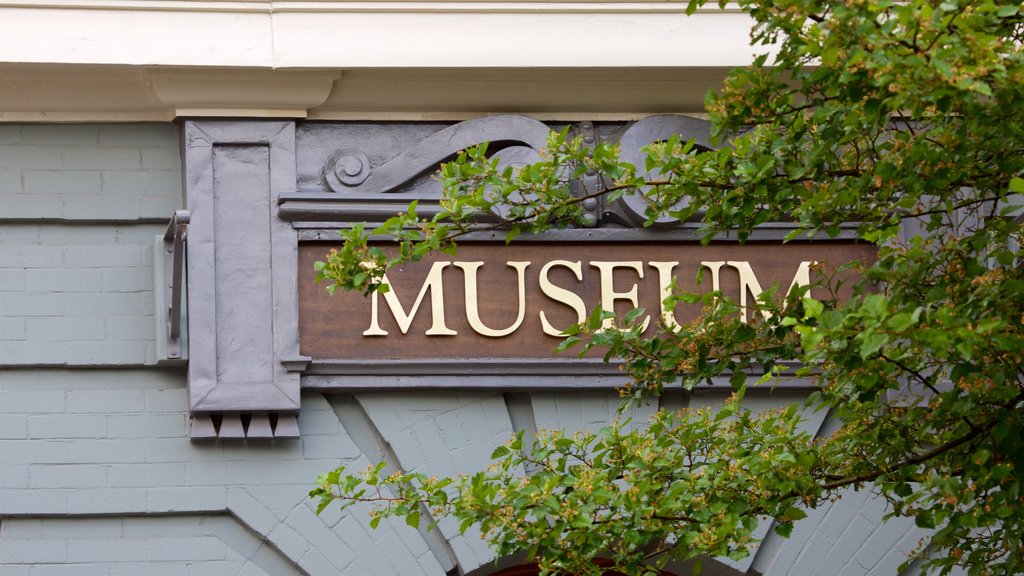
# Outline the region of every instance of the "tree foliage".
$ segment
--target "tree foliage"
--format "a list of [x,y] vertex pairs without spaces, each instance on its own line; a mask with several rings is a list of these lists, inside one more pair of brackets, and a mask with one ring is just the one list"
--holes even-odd
[[[893,515],[907,516],[931,531],[927,566],[943,574],[960,564],[974,574],[1024,573],[1024,494],[1021,490],[1024,450],[1024,272],[1019,252],[1024,174],[1024,10],[1016,0],[778,0],[767,2],[740,0],[755,22],[751,40],[774,54],[729,74],[723,88],[706,99],[715,137],[726,145],[708,152],[676,139],[650,146],[644,167],[630,166],[607,144],[592,150],[563,134],[554,135],[541,162],[518,170],[503,168],[482,147],[466,151],[439,172],[445,192],[439,215],[420,219],[415,206],[373,231],[359,227],[343,232],[346,244],[318,268],[333,288],[375,290],[385,267],[445,248],[482,226],[480,214],[500,213],[510,237],[575,224],[585,197],[642,193],[650,202],[648,225],[664,217],[701,221],[704,241],[725,235],[742,241],[765,222],[795,221],[798,235],[836,236],[844,223],[855,223],[858,237],[879,247],[875,262],[849,264],[857,273],[850,298],[814,298],[800,289],[785,298],[765,294],[749,322],[740,321],[738,305],[720,293],[676,294],[671,298],[703,307],[699,320],[646,336],[629,316],[615,330],[602,330],[602,312],[572,330],[564,345],[600,346],[622,361],[630,382],[623,395],[637,401],[673,385],[688,388],[728,375],[738,390],[722,410],[661,413],[644,426],[574,435],[548,431],[527,447],[520,436],[494,451],[492,467],[467,477],[435,479],[416,473],[383,474],[381,466],[353,476],[340,469],[323,475],[312,493],[322,504],[376,501],[378,517],[399,515],[416,525],[424,508],[478,527],[500,554],[529,549],[546,569],[582,574],[599,573],[590,560],[605,556],[630,575],[673,557],[745,556],[759,520],[769,517],[783,536],[810,509],[830,500],[846,488],[871,486],[890,501]],[[814,379],[818,386],[808,403],[841,423],[835,433],[819,439],[799,430],[799,409],[752,413],[741,402],[750,373],[765,382],[794,375]],[[589,169],[600,174],[604,187],[581,192],[571,184]],[[398,240],[398,256],[387,256],[367,242],[378,234]],[[819,275],[824,294],[834,293],[838,276]],[[795,373],[780,360],[799,361]]]

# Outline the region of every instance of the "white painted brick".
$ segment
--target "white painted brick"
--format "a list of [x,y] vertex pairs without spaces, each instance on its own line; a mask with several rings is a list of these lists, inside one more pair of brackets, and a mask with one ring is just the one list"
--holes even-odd
[[851,489],[845,491],[840,499],[830,506],[817,531],[822,535],[834,541],[839,540],[858,514],[862,508],[878,505],[868,491],[855,491]]
[[0,540],[0,565],[51,562],[64,562],[67,558],[67,543],[60,541]]
[[262,543],[252,536],[251,532],[242,526],[234,517],[225,514],[221,515],[204,515],[201,520],[203,535],[215,537],[225,543],[230,549],[229,559],[233,557],[243,559],[252,557],[259,549]]
[[187,487],[168,487],[150,488],[147,492],[147,510],[151,512],[177,512],[199,510],[207,511],[224,510],[227,506],[226,488],[220,487],[202,486],[204,487],[189,486]]
[[16,124],[0,124],[0,144],[16,144],[21,142],[21,126]]
[[61,357],[68,365],[141,365],[148,362],[146,342],[112,342],[76,341],[60,343]]
[[145,405],[144,394],[142,390],[73,390],[66,393],[66,408],[68,412],[79,413],[92,413],[109,414],[139,412],[143,410]]
[[[22,193],[9,193],[0,189],[0,220],[7,219],[39,218],[44,216],[53,217],[60,217],[64,211],[64,203],[62,197],[55,195],[26,195]],[[0,266],[4,261],[0,260]]]
[[110,394],[120,394],[124,391],[141,394],[147,389],[155,389],[184,386],[185,375],[179,371],[157,371],[141,369],[115,369],[113,370],[28,370],[4,372],[0,370],[0,395],[4,389],[10,392],[44,391],[60,394],[62,398],[69,392],[100,392]]
[[[877,527],[874,532],[857,551],[855,555],[855,561],[871,571],[904,535],[916,531],[913,521],[904,517],[891,518]],[[908,547],[905,552],[909,551]]]
[[40,519],[22,518],[6,518],[0,525],[0,539],[39,539],[42,535],[42,522]]
[[345,434],[344,428],[336,415],[323,398],[323,394],[304,392],[301,397],[302,407],[302,414],[298,421],[301,436],[312,435],[332,435]]
[[358,509],[352,508],[338,525],[337,530],[346,535],[346,544],[352,548],[359,556],[353,562],[349,569],[358,566],[372,566],[374,569],[365,569],[356,573],[376,574],[381,572],[390,573],[395,572],[388,567],[390,563],[386,556],[381,554],[381,549],[376,541],[376,533],[371,531],[372,535],[368,532],[368,519],[365,513],[368,509],[364,507]]
[[84,245],[68,246],[64,251],[64,261],[67,266],[86,268],[102,267],[101,268],[124,266],[138,266],[142,264],[141,255],[143,247],[136,245]]
[[192,537],[190,538],[154,538],[145,540],[146,558],[151,561],[179,561],[216,560],[225,558],[225,548],[223,543],[214,537]]
[[[55,246],[7,245],[2,245],[0,249],[0,267],[11,268],[59,268],[63,266],[64,248]],[[7,212],[7,204],[4,198],[0,196],[0,203],[4,216],[16,216]]]
[[[237,576],[267,576],[271,575],[278,576],[292,575],[299,576],[301,573],[290,563],[277,553],[267,546],[263,546],[253,557],[250,563],[246,563]],[[358,572],[349,572],[352,574],[358,574]]]
[[[120,244],[131,244],[143,246],[144,258],[152,249],[153,237],[157,235],[162,236],[166,229],[167,223],[160,223],[158,224],[135,224],[120,226],[113,228],[114,236],[113,243]],[[144,260],[143,265],[147,264]]]
[[352,562],[356,555],[348,546],[344,545],[335,532],[329,529],[323,520],[315,515],[313,511],[304,506],[298,506],[288,517],[285,521],[313,545],[313,551],[320,550],[325,556],[324,560],[333,566],[333,570],[325,573],[336,573]]
[[153,288],[153,271],[151,267],[141,267],[112,268],[104,270],[102,274],[103,278],[102,288],[107,291],[124,292],[151,291]]
[[0,296],[0,316],[60,316],[64,314],[65,304],[65,295],[48,293],[36,294],[10,293]]
[[108,476],[108,486],[113,487],[137,487],[170,486],[181,485],[185,483],[185,468],[183,463],[167,463],[163,464],[123,464],[111,467]]
[[115,415],[107,417],[107,425],[108,435],[112,438],[136,438],[149,437],[153,438],[166,437],[185,437],[187,428],[184,414],[147,414],[123,415]]
[[102,173],[102,189],[106,200],[114,196],[135,197],[146,197],[153,201],[167,199],[177,202],[181,199],[181,182],[178,170],[145,170],[143,171],[106,171]]
[[34,390],[30,391],[18,390],[3,390],[4,385],[10,385],[10,381],[14,378],[0,371],[0,406],[5,413],[47,413],[62,412],[65,407],[65,395],[64,391],[46,390]]
[[28,340],[33,343],[101,339],[104,335],[103,318],[85,316],[75,317],[66,317],[29,318],[25,320]]
[[316,460],[297,460],[282,462],[275,466],[266,466],[265,459],[251,459],[253,460],[214,462],[186,462],[188,484],[198,486],[232,484],[246,485],[251,483],[254,478],[259,478],[262,484],[289,484],[297,486],[295,496],[302,495],[301,487],[319,473],[338,466],[342,462],[336,459]]
[[228,506],[232,513],[254,530],[261,534],[267,534],[279,523],[278,519],[258,500],[244,488],[228,488]]
[[245,560],[234,560],[230,559],[223,561],[212,561],[188,562],[188,567],[190,576],[236,576],[242,564]]
[[[184,387],[179,389],[161,390],[145,390],[145,410],[148,412],[183,412],[188,409],[187,400],[187,391]],[[108,323],[108,338],[110,328]]]
[[19,144],[17,145],[0,145],[0,167],[4,168],[37,169],[55,169],[61,167],[61,151],[57,148],[50,146],[25,145]]
[[119,563],[109,564],[110,576],[137,576],[140,574],[147,576],[190,576],[187,562],[147,562]]
[[12,564],[4,567],[5,571],[3,576],[33,576],[32,571],[41,565],[19,564],[16,565]]
[[31,576],[105,576],[109,575],[109,565],[102,563],[63,563],[59,564],[36,564],[31,567]]
[[[55,518],[46,520],[41,523],[41,537],[48,539],[67,539],[71,540],[82,539],[119,538],[123,535],[122,519],[118,518]],[[73,557],[68,559],[74,561]]]
[[28,415],[4,414],[0,418],[0,439],[27,439],[27,425]]
[[203,536],[204,532],[202,526],[202,517],[197,515],[184,515],[178,516],[127,517],[123,520],[125,537],[135,539],[145,539],[157,537]]
[[297,564],[312,576],[317,576],[322,575],[326,576],[338,574],[340,568],[344,568],[344,566],[339,567],[334,565],[322,554],[315,549],[310,549]]
[[144,364],[149,365],[154,365],[157,361],[157,349],[155,340],[151,340],[144,343],[144,358],[145,356]]
[[65,308],[66,314],[87,316],[102,315],[126,315],[133,316],[152,314],[153,297],[151,292],[127,292],[125,293],[68,293],[64,295]]
[[98,140],[98,126],[89,124],[24,124],[21,129],[22,135],[22,144],[44,144],[60,146],[82,146],[95,145]]
[[141,149],[142,168],[147,169],[165,169],[172,170],[179,167],[181,163],[179,154],[177,149],[169,148],[155,148],[151,149]]
[[213,443],[195,443],[183,438],[169,438],[165,439],[147,439],[143,441],[147,462],[189,462],[220,461],[224,459],[224,448],[221,444]]
[[103,270],[97,269],[69,268],[40,268],[27,270],[25,274],[25,287],[27,292],[98,292],[104,290],[103,275]]
[[149,123],[141,124],[112,124],[100,126],[98,132],[98,143],[102,146],[141,147],[160,147],[178,149],[178,131],[175,125],[168,123],[163,124]]
[[103,488],[107,486],[107,467],[92,465],[59,464],[55,465],[36,465],[31,468],[30,477],[30,488]]
[[91,538],[93,539],[76,539],[68,542],[68,558],[70,562],[102,564],[113,562],[143,561],[147,558],[144,548],[137,542],[129,540]]
[[52,348],[25,341],[5,341],[0,344],[0,366],[23,366],[54,365]]
[[89,438],[104,438],[107,434],[107,420],[105,416],[99,414],[95,415],[83,415],[61,414],[59,415],[34,415],[28,417],[28,437],[34,439]]
[[69,169],[85,169],[89,170],[112,169],[138,169],[140,165],[140,153],[138,149],[132,148],[90,148],[77,148],[65,149],[61,151],[63,167]]
[[0,444],[0,462],[9,463],[41,464],[54,463],[63,463],[67,461],[69,449],[69,445],[66,441],[44,440],[2,440]]
[[16,244],[61,247],[69,245],[94,244],[98,245],[119,243],[119,235],[137,226],[119,227],[103,224],[83,224],[75,225],[51,222],[44,223],[19,223],[6,226],[5,243]]
[[907,560],[910,552],[922,544],[921,539],[926,535],[924,531],[916,528],[910,528],[906,533],[895,545],[891,547],[872,569],[870,574],[882,576],[899,573],[898,566]]
[[302,558],[311,547],[310,543],[291,527],[286,524],[280,523],[269,533],[268,538],[278,549],[290,558]]
[[[308,500],[308,496],[301,493],[301,485],[297,484],[283,488],[277,485],[246,485],[246,490],[280,520],[286,518],[296,506],[302,504]],[[323,472],[327,468],[319,470]]]
[[102,440],[82,439],[68,440],[68,452],[67,463],[139,463],[144,462],[144,449],[141,443],[132,441],[107,439]]
[[[0,317],[0,341],[6,341],[25,340],[27,335],[25,318]],[[0,344],[1,349],[4,344]]]
[[129,315],[125,316],[110,316],[104,319],[105,332],[104,330],[105,339],[111,341],[146,341],[154,339],[155,327],[155,318],[151,315],[140,315],[136,316]]
[[346,460],[356,458],[361,455],[361,451],[347,435],[342,434],[337,436],[317,435],[301,436],[303,456],[308,459],[329,459]]
[[30,467],[26,465],[4,463],[0,463],[0,489],[21,489],[29,487],[29,481]]
[[80,194],[98,196],[101,191],[101,180],[99,171],[78,170],[24,170],[22,174],[23,192],[27,194],[61,195],[72,194]]
[[0,268],[0,292],[19,292],[25,290],[25,275],[24,270],[11,268]]
[[69,490],[54,489],[50,490],[30,489],[9,489],[0,492],[0,509],[9,514],[39,515],[44,514],[66,514],[68,510],[67,503]]
[[[22,182],[20,170],[14,169],[6,169],[0,165],[0,197],[7,195],[13,196],[21,193]],[[6,210],[0,208],[0,219],[6,215]],[[0,207],[6,208],[6,205],[0,202]]]
[[68,496],[68,513],[73,514],[134,514],[143,512],[145,508],[145,490],[123,488],[119,489],[101,488],[94,489],[74,489]]
[[301,440],[297,439],[283,439],[270,442],[263,439],[254,439],[253,441],[225,446],[224,461],[249,461],[263,459],[272,459],[276,462],[289,463],[302,459]]

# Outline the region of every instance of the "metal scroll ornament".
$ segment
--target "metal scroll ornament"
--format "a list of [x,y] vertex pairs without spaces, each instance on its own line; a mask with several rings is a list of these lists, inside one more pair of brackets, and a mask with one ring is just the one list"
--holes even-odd
[[[709,136],[710,128],[707,122],[699,119],[675,115],[656,115],[637,121],[624,132],[620,140],[621,159],[638,167],[644,167],[645,154],[643,148],[653,143],[662,142],[675,135],[681,136],[684,141],[693,139],[698,149],[709,150],[713,149]],[[625,195],[618,200],[617,206],[634,225],[638,226],[646,220],[646,208],[650,203],[645,196],[649,189],[644,189],[632,194]],[[663,226],[677,223],[676,219],[663,213],[654,223]],[[654,179],[660,178],[661,174],[651,172],[647,176]],[[676,205],[677,209],[685,207],[688,203],[684,200]]]
[[[419,175],[467,148],[488,142],[502,150],[502,155],[516,163],[527,163],[539,160],[539,152],[546,144],[551,131],[547,125],[528,117],[515,115],[495,115],[465,121],[448,127],[424,139],[390,159],[376,166],[372,166],[368,157],[361,149],[348,146],[337,149],[327,159],[322,174],[322,180],[327,190],[337,193],[382,194],[399,192],[403,186]],[[524,148],[529,151],[512,152],[512,148]]]

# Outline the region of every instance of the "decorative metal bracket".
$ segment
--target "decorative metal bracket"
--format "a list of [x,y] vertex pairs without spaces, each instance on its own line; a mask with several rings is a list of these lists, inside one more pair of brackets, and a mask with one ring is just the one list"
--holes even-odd
[[158,363],[165,363],[187,360],[187,341],[186,334],[187,315],[185,309],[186,296],[185,281],[185,256],[188,224],[190,220],[190,211],[180,210],[173,215],[163,236],[156,238],[156,264],[154,268],[157,278],[156,287],[157,325]]

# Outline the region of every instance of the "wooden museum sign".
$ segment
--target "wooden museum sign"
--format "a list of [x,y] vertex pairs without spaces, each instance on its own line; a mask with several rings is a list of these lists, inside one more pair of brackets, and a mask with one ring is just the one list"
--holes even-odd
[[[642,193],[611,200],[585,198],[580,226],[506,244],[485,233],[461,244],[456,256],[441,255],[388,273],[390,292],[370,297],[348,293],[329,294],[314,281],[313,264],[335,246],[336,230],[360,221],[373,228],[416,201],[421,215],[428,218],[439,210],[440,183],[429,175],[458,151],[487,142],[496,143],[495,159],[513,164],[538,161],[552,131],[568,128],[586,142],[616,144],[624,161],[642,166],[645,146],[678,135],[706,150],[713,146],[706,121],[664,114],[633,121],[546,123],[525,116],[496,115],[455,122],[331,122],[191,120],[182,123],[186,218],[176,218],[161,248],[169,281],[160,282],[171,304],[166,325],[167,361],[182,362],[187,352],[189,409],[202,425],[192,428],[192,437],[293,435],[303,389],[366,390],[422,388],[508,389],[609,388],[623,384],[618,367],[594,357],[554,354],[562,331],[600,307],[621,315],[636,307],[644,308],[649,327],[690,321],[699,310],[689,304],[663,311],[662,297],[673,282],[682,290],[721,290],[743,304],[775,283],[781,290],[809,281],[811,261],[831,266],[872,258],[873,247],[854,243],[849,228],[836,240],[780,242],[794,227],[780,221],[757,227],[746,246],[724,241],[704,246],[695,241],[697,222],[658,222],[658,227],[643,228],[647,203]],[[573,194],[602,185],[596,175],[583,175]],[[224,415],[233,416],[226,432],[214,425]],[[257,419],[256,432],[245,427],[245,413]],[[698,287],[695,277],[703,270],[704,283]]]
[[[641,318],[652,332],[658,323],[669,326],[694,319],[699,306],[682,304],[670,311],[662,304],[673,282],[681,290],[700,292],[719,289],[744,306],[775,283],[783,294],[789,286],[808,284],[814,261],[832,267],[855,260],[871,260],[872,246],[847,242],[718,244],[706,246],[691,242],[524,242],[510,244],[482,242],[461,244],[455,257],[443,254],[387,272],[388,292],[370,295],[337,292],[332,296],[307,273],[299,275],[299,326],[301,353],[326,367],[358,372],[357,366],[376,366],[375,372],[410,362],[422,367],[446,362],[452,372],[475,371],[488,364],[500,371],[538,362],[572,362],[574,354],[552,355],[564,329],[585,319],[597,306],[621,316],[639,306],[647,312]],[[299,270],[308,271],[336,245],[310,242],[299,246]],[[698,286],[697,275],[702,271],[703,281]]]

